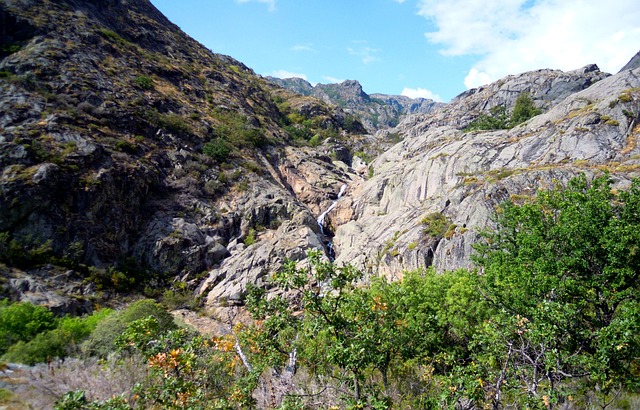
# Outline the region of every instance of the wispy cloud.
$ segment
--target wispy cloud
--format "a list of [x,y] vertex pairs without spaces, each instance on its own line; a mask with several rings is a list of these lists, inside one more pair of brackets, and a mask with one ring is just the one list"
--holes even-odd
[[263,3],[267,5],[270,12],[272,12],[276,10],[276,0],[236,0],[236,2],[241,3],[256,2]]
[[405,2],[407,0],[392,0],[394,1],[401,4]]
[[329,76],[322,76],[322,79],[328,83],[333,84],[337,84],[341,83],[345,81],[345,79],[340,79],[335,77]]
[[479,86],[507,75],[540,68],[574,69],[590,63],[596,63],[603,71],[616,72],[638,51],[640,40],[640,9],[637,5],[637,0],[617,0],[613,2],[578,0],[571,2],[564,0],[419,0],[419,14],[433,22],[437,30],[425,34],[428,41],[441,46],[441,54],[450,56],[477,55],[480,59],[470,70],[465,80],[465,85],[470,88]]
[[307,76],[304,74],[292,72],[285,70],[276,70],[270,74],[271,76],[284,79],[289,78],[300,78],[306,80],[307,80]]
[[380,50],[375,48],[369,47],[368,42],[364,41],[353,41],[354,47],[348,47],[347,50],[350,55],[357,57],[361,59],[362,63],[366,65],[378,61],[382,60],[376,55]]
[[414,99],[419,98],[423,98],[430,99],[435,101],[442,102],[442,98],[438,95],[427,89],[422,88],[418,88],[414,89],[405,87],[402,92],[401,95]]
[[298,44],[291,47],[291,51],[300,52],[313,52],[317,51],[313,48],[313,44],[309,43],[305,43],[307,44]]

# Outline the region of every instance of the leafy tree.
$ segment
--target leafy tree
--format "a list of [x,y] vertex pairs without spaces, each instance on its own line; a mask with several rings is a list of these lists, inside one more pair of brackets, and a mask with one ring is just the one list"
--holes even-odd
[[490,108],[490,114],[482,113],[466,127],[465,131],[488,130],[509,129],[514,127],[543,112],[537,107],[528,92],[524,92],[519,94],[516,100],[510,116],[507,112],[505,105],[500,105]]
[[606,174],[590,182],[582,175],[570,181],[567,187],[540,191],[536,198],[522,205],[506,203],[499,208],[496,231],[484,233],[487,241],[478,247],[477,263],[481,266],[480,289],[498,312],[476,338],[475,343],[486,347],[477,352],[477,361],[484,369],[484,377],[492,379],[493,401],[496,406],[505,395],[522,397],[531,406],[552,407],[576,392],[579,381],[585,389],[595,389],[605,393],[621,386],[634,387],[639,386],[640,322],[640,183],[636,179],[628,190],[615,194],[611,187],[612,182]]
[[52,312],[46,308],[41,306],[37,306],[27,302],[23,302],[11,304],[6,299],[0,302],[0,354],[4,354],[11,345],[20,341],[26,342],[32,339],[41,332],[52,329],[56,327],[56,319]]
[[540,114],[541,110],[537,107],[536,107],[534,102],[529,93],[524,92],[519,94],[514,105],[509,122],[510,127],[513,127],[524,122],[533,117]]
[[159,322],[159,328],[163,331],[174,329],[176,326],[172,317],[161,305],[150,299],[143,299],[132,304],[125,310],[112,314],[100,321],[83,344],[83,349],[88,353],[100,356],[106,356],[116,350],[115,341],[126,329],[129,323],[139,319],[143,319],[152,316]]
[[87,317],[72,317],[66,316],[56,321],[56,328],[39,333],[29,341],[20,341],[10,346],[4,356],[2,356],[4,360],[31,365],[44,362],[56,358],[63,358],[74,353],[79,343],[90,335],[100,321],[112,313],[111,309],[102,309]]
[[[377,277],[366,287],[356,285],[364,274],[350,265],[338,266],[322,260],[319,253],[311,251],[309,255],[310,265],[306,268],[299,268],[295,262],[288,262],[282,271],[273,276],[273,282],[288,293],[289,298],[273,297],[267,300],[264,290],[252,288],[247,297],[247,306],[255,318],[261,320],[259,332],[252,339],[260,352],[257,356],[273,358],[263,366],[285,366],[290,352],[297,350],[316,375],[339,375],[340,383],[348,383],[353,391],[349,400],[354,405],[376,406],[390,401],[385,396],[395,378],[405,371],[407,364],[441,378],[449,375],[449,366],[466,358],[466,346],[474,331],[491,312],[475,287],[471,272],[460,271],[436,275],[433,270],[408,273],[402,281],[393,283]],[[428,401],[433,390],[419,390],[414,393]],[[417,365],[426,361],[441,363],[434,367]]]

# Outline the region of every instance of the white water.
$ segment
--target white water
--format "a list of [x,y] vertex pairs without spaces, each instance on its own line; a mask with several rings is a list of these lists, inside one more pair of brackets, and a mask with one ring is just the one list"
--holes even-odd
[[339,199],[343,196],[347,188],[347,184],[343,184],[341,187],[336,200],[317,218],[317,222],[321,230],[322,234],[324,234],[324,225],[327,214],[335,208]]

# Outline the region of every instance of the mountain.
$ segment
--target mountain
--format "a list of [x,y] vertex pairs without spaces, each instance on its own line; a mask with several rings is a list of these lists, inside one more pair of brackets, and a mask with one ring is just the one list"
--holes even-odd
[[277,270],[286,257],[301,257],[310,248],[325,248],[316,217],[330,205],[341,185],[358,176],[348,166],[353,148],[365,141],[363,125],[339,108],[275,87],[233,58],[208,51],[170,22],[147,0],[4,1],[0,2],[2,56],[0,62],[0,250],[2,284],[8,297],[42,303],[63,311],[88,309],[94,303],[113,303],[113,292],[137,289],[153,295],[178,282],[195,289],[204,274],[238,252],[251,237],[260,242],[267,236],[277,242],[272,253],[261,259],[265,271]]
[[444,104],[422,98],[412,99],[408,97],[382,94],[368,94],[364,92],[360,83],[354,80],[347,80],[337,84],[318,84],[313,86],[305,80],[298,78],[283,79],[271,77],[266,77],[271,82],[298,94],[317,97],[327,103],[336,105],[360,119],[370,133],[375,133],[376,130],[393,128],[399,123],[401,119],[411,114],[418,113],[427,114]]
[[[470,266],[471,245],[478,239],[478,231],[491,224],[492,214],[501,202],[508,199],[522,201],[536,194],[539,188],[565,182],[581,172],[590,177],[606,171],[617,181],[618,186],[628,186],[630,177],[638,176],[640,152],[637,143],[640,133],[638,122],[640,114],[639,69],[627,70],[612,76],[591,65],[574,71],[540,70],[507,77],[489,85],[463,93],[443,108],[431,114],[406,118],[397,128],[404,140],[380,156],[371,165],[375,176],[351,188],[354,213],[352,220],[338,227],[334,241],[338,263],[348,261],[373,272],[397,278],[404,271],[433,265],[440,271]],[[523,124],[507,130],[479,131],[464,130],[474,119],[500,105],[511,111],[518,96],[526,92],[543,112]],[[425,229],[434,214],[448,221],[446,231],[436,236],[425,234]]]
[[[465,92],[447,104],[365,93],[356,81],[313,87],[301,79],[283,80],[281,88],[230,57],[213,53],[183,33],[145,0],[1,0],[0,9],[0,279],[5,296],[47,305],[63,312],[91,310],[96,304],[118,304],[120,295],[135,291],[156,297],[167,289],[190,289],[202,299],[211,314],[224,316],[231,308],[242,305],[249,283],[277,292],[266,279],[289,259],[303,261],[310,249],[321,249],[327,259],[351,263],[371,274],[399,278],[405,270],[434,266],[440,270],[470,266],[471,246],[504,199],[525,200],[539,189],[583,173],[591,177],[607,170],[622,188],[639,172],[640,68],[634,63],[616,75],[602,73],[595,64],[567,72],[547,69],[509,76],[487,86]],[[470,130],[477,119],[513,111],[520,96],[527,96],[542,113],[510,129]],[[446,222],[444,232],[426,229],[435,219]]]

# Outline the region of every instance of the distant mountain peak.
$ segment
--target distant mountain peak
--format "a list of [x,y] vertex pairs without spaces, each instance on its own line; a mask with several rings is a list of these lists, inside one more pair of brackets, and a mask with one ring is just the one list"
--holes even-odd
[[426,114],[443,105],[432,100],[423,98],[413,99],[405,96],[380,94],[368,94],[364,91],[361,83],[356,80],[346,80],[340,83],[318,84],[314,86],[301,78],[291,78],[283,79],[271,77],[266,77],[271,82],[289,90],[303,95],[316,97],[327,103],[334,104],[359,118],[369,132],[374,133],[378,130],[392,128],[408,115],[416,113]]

